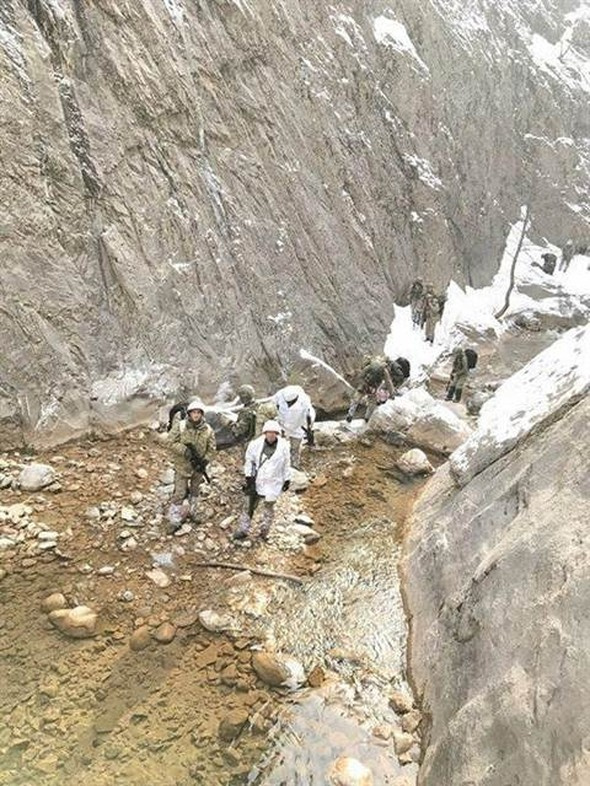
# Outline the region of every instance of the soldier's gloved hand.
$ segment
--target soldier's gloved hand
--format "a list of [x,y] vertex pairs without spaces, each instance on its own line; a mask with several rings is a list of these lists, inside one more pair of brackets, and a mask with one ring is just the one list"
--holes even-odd
[[282,491],[284,492],[288,490],[290,486],[290,480],[285,480],[282,487]]
[[309,447],[314,447],[315,445],[315,438],[313,430],[310,427],[306,432],[306,440]]
[[353,416],[349,414],[348,414],[345,419],[347,423],[351,423],[353,419]]

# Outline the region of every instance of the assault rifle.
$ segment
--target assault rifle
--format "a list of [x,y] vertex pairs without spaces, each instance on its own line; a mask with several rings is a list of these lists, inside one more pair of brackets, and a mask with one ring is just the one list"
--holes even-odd
[[211,483],[210,478],[206,471],[207,463],[197,452],[195,446],[191,444],[188,444],[187,447],[190,456],[189,460],[194,470],[201,473],[205,479],[207,483]]

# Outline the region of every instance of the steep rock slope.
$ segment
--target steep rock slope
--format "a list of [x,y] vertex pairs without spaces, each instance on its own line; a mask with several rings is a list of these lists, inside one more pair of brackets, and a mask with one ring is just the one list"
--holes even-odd
[[4,441],[42,433],[56,439],[89,425],[91,398],[102,408],[133,395],[155,396],[185,386],[208,395],[241,372],[260,382],[285,375],[293,349],[302,346],[344,367],[352,350],[379,345],[392,316],[391,303],[419,272],[442,285],[450,276],[479,283],[493,272],[507,230],[523,202],[532,201],[535,230],[558,244],[571,235],[583,239],[588,214],[583,185],[587,177],[588,22],[578,2],[461,2],[457,0],[294,3],[251,0],[92,0],[4,0],[0,6],[1,303],[0,419]]
[[[479,455],[463,452],[455,467],[464,470],[467,459],[475,470],[463,472],[461,489],[457,489],[448,464],[438,472],[417,506],[404,562],[409,610],[412,618],[411,666],[415,687],[429,718],[419,783],[425,786],[499,786],[503,784],[550,786],[590,783],[587,741],[590,730],[590,689],[588,685],[590,626],[586,609],[590,600],[588,509],[590,494],[590,448],[580,435],[589,433],[590,399],[573,396],[565,407],[558,395],[542,420],[512,445],[492,450],[488,430],[483,430]],[[552,388],[551,369],[544,384]],[[561,395],[559,379],[554,389]]]

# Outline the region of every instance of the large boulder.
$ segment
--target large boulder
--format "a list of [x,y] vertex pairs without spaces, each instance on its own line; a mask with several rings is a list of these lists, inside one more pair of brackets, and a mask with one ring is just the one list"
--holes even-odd
[[97,613],[87,606],[78,606],[72,609],[60,609],[52,611],[48,615],[51,623],[65,635],[74,638],[89,638],[96,635]]
[[[476,474],[467,465],[464,488],[457,488],[447,466],[439,469],[416,503],[404,548],[405,599],[412,619],[410,661],[415,691],[430,712],[419,779],[424,786],[476,783],[482,786],[523,783],[541,786],[579,786],[590,783],[590,761],[585,752],[590,733],[590,557],[590,530],[588,526],[590,398],[586,396],[555,411],[543,427],[523,434],[517,446],[486,454],[494,463],[478,461]],[[513,409],[506,398],[506,413],[497,412],[494,434],[511,433]],[[531,411],[539,394],[549,395],[546,382],[527,403]],[[576,381],[570,365],[569,385]]]
[[514,447],[536,428],[556,417],[563,409],[583,396],[590,390],[590,327],[572,329],[541,353],[499,387],[494,396],[482,406],[477,429],[452,455],[450,461],[453,475],[460,485],[464,485],[472,478]]
[[50,485],[55,481],[55,471],[51,466],[43,464],[32,463],[23,468],[18,477],[18,483],[21,489],[25,491],[37,491]]
[[472,433],[472,428],[443,402],[437,401],[424,390],[414,389],[379,406],[369,420],[369,431],[388,437],[395,434],[403,435],[407,441],[416,445],[445,455],[450,453],[462,444]]

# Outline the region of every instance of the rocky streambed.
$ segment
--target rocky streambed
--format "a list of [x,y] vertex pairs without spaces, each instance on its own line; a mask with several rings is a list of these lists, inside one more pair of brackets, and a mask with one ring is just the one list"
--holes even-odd
[[372,439],[351,440],[346,429],[335,429],[320,439],[321,447],[305,455],[306,478],[299,479],[304,492],[284,494],[270,543],[251,540],[237,547],[228,540],[241,501],[239,450],[223,452],[212,467],[212,484],[204,490],[200,520],[179,537],[167,536],[162,516],[171,481],[166,451],[155,433],[142,429],[106,441],[79,441],[36,457],[5,453],[0,469],[1,582],[0,667],[3,689],[0,700],[0,784],[138,783],[177,784],[415,783],[421,720],[405,681],[406,626],[396,571],[404,525],[421,480],[402,482],[395,463],[403,450]]

